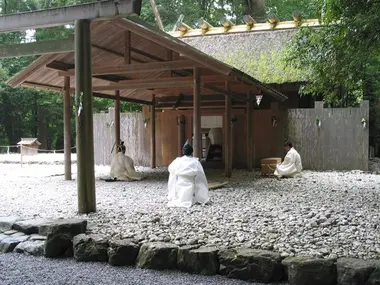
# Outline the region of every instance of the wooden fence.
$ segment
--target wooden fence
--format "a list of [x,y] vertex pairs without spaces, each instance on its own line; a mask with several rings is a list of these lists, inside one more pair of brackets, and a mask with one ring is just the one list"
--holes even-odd
[[[144,117],[142,113],[121,113],[120,118],[120,123],[121,127],[120,134],[121,140],[123,140],[126,147],[126,154],[131,157],[132,157],[136,165],[149,165],[150,161],[150,137],[146,137],[146,132],[140,130],[144,130]],[[95,160],[95,165],[109,165],[111,161],[111,151],[115,144],[114,121],[114,109],[110,108],[108,113],[94,114],[94,138]]]
[[[368,122],[369,114],[369,105],[368,101],[363,101],[359,108],[323,108],[323,102],[315,102],[315,109],[289,109],[288,114],[287,137],[294,145],[301,155],[304,168],[315,170],[350,170],[355,169],[368,170],[368,162],[369,140],[368,126],[363,129],[362,118]],[[317,118],[321,123],[319,128],[317,124]]]
[[[368,126],[363,130],[362,121],[364,117],[368,122],[369,112],[368,102],[363,102],[359,108],[324,109],[321,102],[316,102],[314,109],[292,109],[286,110],[279,108],[278,104],[274,103],[269,110],[254,110],[253,123],[254,141],[253,139],[254,163],[255,167],[260,167],[260,159],[267,157],[282,157],[286,154],[283,149],[283,143],[285,138],[289,139],[300,153],[305,169],[320,170],[335,170],[368,169],[368,155],[369,143]],[[144,120],[149,117],[150,113],[121,113],[121,138],[126,144],[126,154],[133,158],[136,165],[149,166],[151,161],[150,136],[150,123],[144,128]],[[178,154],[178,131],[176,117],[179,113],[174,111],[156,113],[156,136],[157,166],[167,166]],[[111,107],[108,113],[94,114],[95,164],[100,165],[109,165],[111,158],[111,150],[115,141],[114,128],[114,111]],[[233,128],[233,164],[235,168],[245,168],[246,146],[245,133],[245,112],[241,110],[235,113],[237,121]],[[186,113],[186,137],[191,137],[192,119],[191,113]],[[223,110],[215,111],[211,115],[223,115]],[[317,117],[321,122],[321,127],[317,126],[316,121]],[[277,122],[274,127],[273,123],[274,118]]]

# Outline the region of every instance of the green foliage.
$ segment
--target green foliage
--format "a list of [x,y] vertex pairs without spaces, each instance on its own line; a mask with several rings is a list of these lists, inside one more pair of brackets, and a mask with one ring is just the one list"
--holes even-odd
[[325,26],[318,29],[302,28],[288,47],[286,58],[290,66],[304,70],[308,76],[309,82],[302,91],[307,94],[321,94],[327,102],[343,105],[349,105],[361,99],[363,95],[363,81],[366,77],[368,68],[372,65],[370,70],[379,69],[379,65],[373,66],[373,59],[380,57],[380,38],[379,34],[380,14],[380,3],[376,1],[357,1],[338,0],[334,1],[326,1],[324,21]]
[[293,20],[292,16],[295,11],[299,12],[303,19],[311,19],[320,17],[321,5],[317,0],[266,0],[266,9],[268,14],[274,13],[281,21]]
[[369,122],[371,143],[379,139],[380,108],[379,102],[380,90],[379,80],[380,70],[380,2],[371,0],[359,0],[355,1],[343,0],[327,0],[319,4],[324,3],[323,27],[316,29],[302,28],[294,38],[287,48],[286,57],[289,66],[301,69],[307,74],[308,83],[302,89],[303,94],[322,95],[325,101],[335,106],[355,106],[364,98],[370,100],[370,118]]

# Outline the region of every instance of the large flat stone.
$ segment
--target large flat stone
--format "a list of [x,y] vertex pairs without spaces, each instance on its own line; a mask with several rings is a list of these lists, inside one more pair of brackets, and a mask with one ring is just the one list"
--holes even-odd
[[113,240],[109,242],[108,255],[108,263],[114,266],[133,265],[135,264],[139,251],[140,247],[135,243],[131,240],[125,239],[127,240]]
[[8,237],[0,241],[0,252],[5,253],[12,252],[18,244],[27,240],[28,240],[29,236],[25,236],[12,237]]
[[53,232],[57,234],[60,233],[70,233],[73,237],[79,234],[87,232],[86,231],[87,225],[87,221],[83,219],[57,219],[45,224],[40,224],[38,233],[41,235],[47,236],[48,234]]
[[172,269],[176,268],[177,260],[177,254],[178,248],[175,244],[156,242],[152,243],[147,243],[142,245],[139,252],[137,259],[137,267],[147,269],[155,269],[159,270]]
[[185,249],[178,249],[177,265],[180,270],[187,272],[196,274],[209,275],[216,275],[219,269],[218,249],[210,247],[202,247],[200,248],[187,250]]
[[19,253],[23,253],[36,256],[42,256],[44,255],[45,247],[45,242],[43,241],[30,241],[30,240],[18,244],[15,248],[14,251]]
[[335,262],[331,260],[321,259],[304,258],[296,257],[289,257],[282,261],[282,264],[286,267],[288,276],[288,280],[291,285],[335,285],[337,277],[336,266]]
[[39,230],[40,227],[49,225],[54,221],[51,219],[31,219],[29,220],[24,220],[15,222],[13,226],[13,229],[17,230],[29,235],[32,234],[36,234],[40,231]]
[[267,251],[244,248],[239,249],[219,251],[220,268],[219,273],[230,278],[268,283],[269,282],[274,282],[283,280],[284,276],[284,268],[281,262],[281,256],[277,253]]
[[365,260],[350,258],[342,258],[337,260],[337,285],[359,285],[368,284],[366,283],[369,279],[369,278],[376,268],[380,267],[380,261],[376,260]]
[[108,256],[107,252],[108,246],[108,240],[104,236],[98,235],[92,235],[80,234],[75,236],[73,240],[73,245],[74,257],[77,261],[90,262],[88,261],[108,262]]
[[13,225],[18,221],[20,220],[20,218],[16,216],[11,216],[7,217],[0,217],[0,232],[4,232],[12,229]]

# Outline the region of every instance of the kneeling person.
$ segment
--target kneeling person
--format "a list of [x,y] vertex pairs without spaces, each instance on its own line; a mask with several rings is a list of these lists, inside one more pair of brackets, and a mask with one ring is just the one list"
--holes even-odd
[[168,183],[168,200],[169,198],[168,207],[184,207],[188,208],[197,203],[206,203],[209,201],[208,184],[202,165],[197,158],[192,157],[193,149],[189,142],[187,141],[183,148],[183,152],[184,156],[177,158],[169,165],[168,169],[170,173]]
[[111,166],[110,176],[114,179],[117,180],[128,181],[141,180],[144,178],[141,174],[136,172],[134,166],[134,164],[133,159],[126,155],[125,154],[126,149],[124,145],[124,142],[121,142],[121,144],[118,148],[117,153],[112,157]]
[[284,177],[294,177],[302,172],[302,165],[301,158],[299,154],[293,147],[292,143],[288,142],[286,142],[284,147],[287,152],[283,162],[282,163],[277,165],[274,174],[276,176],[279,178]]

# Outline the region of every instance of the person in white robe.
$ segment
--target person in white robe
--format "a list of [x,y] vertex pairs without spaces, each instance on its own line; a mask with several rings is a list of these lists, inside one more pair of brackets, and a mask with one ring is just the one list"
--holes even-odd
[[291,142],[287,142],[284,147],[287,152],[287,153],[282,163],[277,165],[274,174],[277,178],[286,177],[294,177],[300,174],[303,168],[302,167],[302,163],[301,158],[299,154],[293,147],[293,146]]
[[146,177],[141,174],[137,172],[136,171],[134,167],[134,163],[132,158],[124,154],[126,150],[123,142],[122,141],[118,148],[116,153],[113,156],[111,162],[111,169],[110,174],[111,178],[115,180],[126,181],[137,181],[141,180]]
[[169,172],[168,189],[168,207],[183,207],[188,208],[197,203],[206,204],[209,200],[209,194],[208,183],[202,166],[198,159],[199,158],[192,157],[193,149],[188,140],[183,148],[183,156],[175,159],[168,167]]

